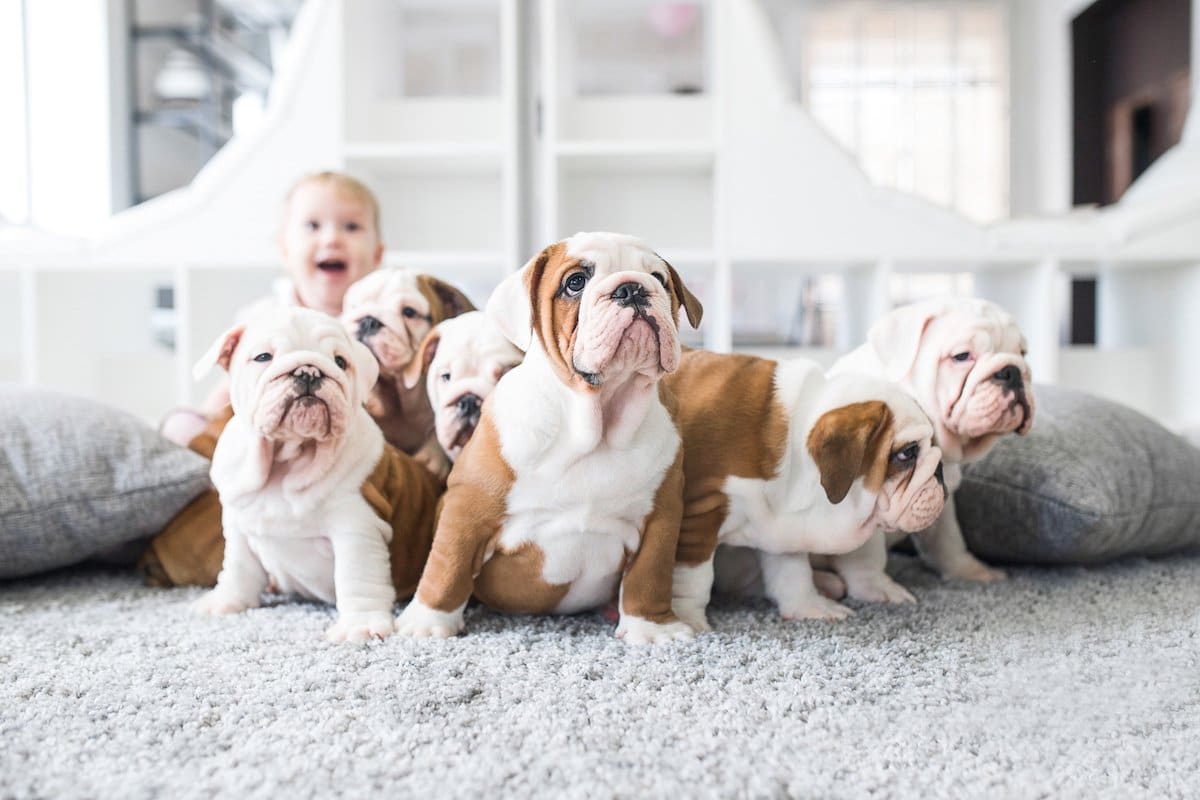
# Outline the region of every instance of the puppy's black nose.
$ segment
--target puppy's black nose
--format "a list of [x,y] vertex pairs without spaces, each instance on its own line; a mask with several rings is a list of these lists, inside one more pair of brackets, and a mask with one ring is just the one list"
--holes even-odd
[[1007,388],[1014,390],[1022,388],[1023,382],[1020,369],[1012,364],[1001,369],[993,375],[993,379],[1000,383]]
[[325,376],[320,370],[313,366],[309,365],[305,365],[296,368],[291,374],[297,385],[307,392],[313,392],[319,387]]
[[382,327],[382,323],[373,316],[364,316],[359,322],[357,332],[357,338],[362,341],[372,336]]
[[622,306],[645,306],[649,303],[644,286],[636,282],[627,282],[618,286],[611,295],[612,299]]
[[481,406],[481,401],[478,396],[471,394],[465,394],[456,401],[456,407],[458,415],[462,417],[472,417],[478,414]]

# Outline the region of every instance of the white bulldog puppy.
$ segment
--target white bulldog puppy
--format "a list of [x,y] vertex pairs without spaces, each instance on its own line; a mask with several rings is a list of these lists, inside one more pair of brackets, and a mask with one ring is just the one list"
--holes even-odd
[[670,393],[659,383],[662,376],[676,370],[681,354],[676,325],[681,305],[692,325],[698,325],[702,309],[673,268],[638,239],[612,233],[581,233],[548,247],[498,287],[486,306],[488,315],[526,357],[505,375],[484,403],[479,425],[451,471],[431,554],[414,599],[396,622],[400,634],[447,637],[463,629],[463,609],[472,594],[488,606],[511,613],[568,614],[617,602],[619,617],[616,635],[628,643],[662,642],[694,636],[691,628],[677,619],[671,608],[671,577],[682,509],[682,453]]
[[412,388],[426,375],[426,388],[434,414],[437,440],[451,461],[456,460],[478,424],[484,399],[492,392],[502,376],[522,361],[524,354],[508,340],[483,312],[472,311],[439,323],[425,338],[418,353],[404,373],[405,388]]
[[384,452],[384,438],[362,404],[378,374],[377,362],[365,346],[349,337],[337,319],[305,308],[271,308],[223,334],[195,367],[200,378],[216,363],[230,372],[233,414],[216,445],[210,474],[220,498],[225,546],[223,564],[215,587],[195,603],[197,613],[223,615],[257,607],[268,584],[282,591],[337,605],[338,619],[326,634],[333,641],[386,637],[392,632],[395,596],[388,553],[393,529],[373,511],[360,490]]
[[[1025,341],[1013,316],[991,302],[978,299],[947,299],[904,306],[885,315],[869,331],[868,342],[840,359],[830,372],[868,374],[896,382],[919,402],[934,423],[936,441],[942,449],[950,498],[936,523],[913,537],[921,557],[944,577],[991,582],[1006,577],[1003,571],[986,566],[967,550],[955,513],[953,494],[961,482],[961,465],[985,456],[999,437],[1010,433],[1028,434],[1036,413]],[[886,547],[903,537],[881,535],[833,565],[840,572],[881,572],[886,564]],[[913,600],[911,596],[885,599],[872,595],[861,599]]]
[[367,409],[377,421],[389,443],[418,460],[440,480],[444,480],[451,466],[434,435],[434,414],[424,387],[406,382],[403,376],[416,357],[421,343],[433,327],[444,320],[475,309],[468,298],[455,287],[436,278],[405,269],[389,268],[370,273],[350,286],[344,298],[342,319],[348,332],[368,347],[379,363],[380,377],[367,402]]
[[[895,385],[860,375],[827,378],[819,364],[800,359],[777,362],[751,356],[689,351],[684,354],[679,370],[664,381],[678,398],[680,426],[684,442],[684,513],[674,576],[674,610],[696,630],[708,629],[705,611],[717,572],[720,591],[763,593],[776,603],[783,618],[844,618],[852,613],[850,609],[820,594],[815,587],[809,554],[847,553],[861,547],[878,529],[916,531],[928,526],[942,510],[945,496],[939,448],[933,444],[933,426],[918,404]],[[887,584],[892,580],[882,574],[871,579]]]

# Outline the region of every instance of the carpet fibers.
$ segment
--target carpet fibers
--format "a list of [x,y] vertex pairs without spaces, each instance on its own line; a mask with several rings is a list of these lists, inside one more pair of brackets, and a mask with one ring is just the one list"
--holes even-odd
[[468,635],[446,642],[391,640],[359,645],[326,645],[321,634],[333,616],[329,608],[290,601],[219,620],[192,618],[187,605],[199,591],[145,589],[128,573],[88,568],[0,584],[0,797],[313,797],[346,796],[765,797],[1183,797],[1200,795],[1200,559],[1134,560],[1102,568],[1018,569],[1005,584],[985,587],[943,583],[904,557],[893,559],[893,573],[922,599],[916,607],[863,607],[845,623],[782,623],[764,602],[718,601],[711,614],[716,633],[658,649],[626,647],[598,614],[540,620],[468,610]]

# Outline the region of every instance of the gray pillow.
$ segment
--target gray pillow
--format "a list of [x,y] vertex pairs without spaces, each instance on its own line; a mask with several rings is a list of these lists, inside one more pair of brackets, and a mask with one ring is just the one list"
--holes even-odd
[[1200,449],[1134,410],[1094,396],[1050,386],[1036,386],[1037,418],[1028,437],[1005,436],[985,458],[965,468],[963,482],[956,496],[958,519],[970,549],[985,560],[1034,563],[1095,563],[1124,556],[1148,556],[1200,548]]
[[111,554],[134,555],[143,540],[159,532],[177,512],[208,486],[209,461],[174,444],[131,415],[90,400],[16,386],[0,385],[0,578],[11,578]]

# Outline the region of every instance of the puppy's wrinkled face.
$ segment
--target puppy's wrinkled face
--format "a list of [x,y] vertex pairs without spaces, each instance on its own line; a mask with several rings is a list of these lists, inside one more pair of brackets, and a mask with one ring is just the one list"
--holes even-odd
[[503,282],[489,302],[488,312],[498,326],[519,347],[530,340],[530,329],[564,382],[580,391],[595,390],[609,382],[639,373],[653,379],[677,369],[681,351],[677,335],[678,311],[682,304],[693,326],[700,322],[701,308],[672,267],[635,237],[608,233],[580,233],[543,251],[520,272]]
[[934,427],[915,401],[894,385],[857,376],[844,376],[832,379],[833,406],[818,417],[808,436],[808,451],[817,464],[828,499],[835,504],[842,502],[855,483],[861,479],[863,489],[875,495],[874,520],[885,529],[912,532],[923,530],[934,522],[944,507],[946,492],[942,474],[942,451],[933,443]]
[[280,441],[333,441],[344,435],[349,418],[377,379],[378,369],[374,359],[364,346],[350,338],[336,318],[305,309],[274,309],[232,330],[219,339],[198,369],[221,363],[231,374],[231,399],[235,415],[247,415],[253,428],[264,438]]
[[994,437],[1013,432],[1024,434],[1031,428],[1034,416],[1034,404],[1029,367],[1025,359],[1026,347],[1025,341],[1012,316],[991,305],[973,313],[967,309],[956,309],[933,320],[926,335],[933,346],[923,353],[917,369],[924,385],[931,386],[945,431],[960,440],[964,450],[990,445]]
[[[1013,317],[991,302],[975,299],[962,299],[895,310],[872,334],[872,341],[893,367],[909,361],[908,374],[892,375],[896,379],[906,378],[936,423],[939,444],[969,461],[986,453],[998,436],[1013,432],[1025,435],[1033,424],[1035,407],[1025,341]],[[910,350],[908,357],[899,353]]]
[[349,334],[366,345],[378,360],[382,375],[397,376],[414,356],[420,343],[435,323],[431,300],[422,290],[419,274],[405,269],[386,269],[374,272],[353,284],[346,293],[341,318]]
[[491,392],[505,373],[522,361],[524,354],[503,336],[482,312],[470,312],[440,323],[423,346],[433,350],[424,356],[429,359],[427,389],[435,415],[435,430],[439,442],[452,461],[456,459],[478,424],[483,401]]

